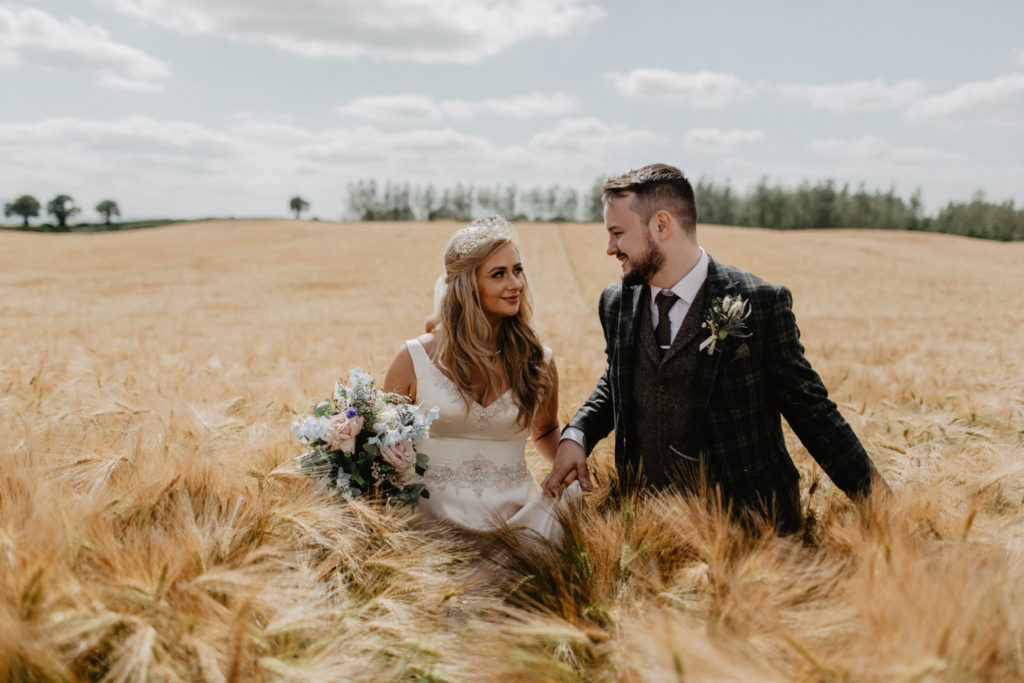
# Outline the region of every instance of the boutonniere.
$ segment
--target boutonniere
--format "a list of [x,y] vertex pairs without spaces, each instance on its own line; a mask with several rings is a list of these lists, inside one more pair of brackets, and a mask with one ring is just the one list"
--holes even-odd
[[750,302],[737,295],[728,295],[723,298],[714,298],[708,315],[702,324],[702,328],[709,330],[709,337],[701,343],[699,350],[707,350],[708,355],[713,355],[718,342],[723,341],[730,336],[745,338],[752,335],[746,331],[746,320],[751,312]]

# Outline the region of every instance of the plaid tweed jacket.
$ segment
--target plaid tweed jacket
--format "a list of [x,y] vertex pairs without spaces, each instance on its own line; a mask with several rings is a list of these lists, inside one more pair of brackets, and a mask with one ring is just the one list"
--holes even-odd
[[[784,444],[780,415],[785,417],[799,439],[836,485],[852,498],[869,491],[874,466],[855,434],[828,396],[824,385],[803,354],[789,290],[711,259],[707,278],[705,305],[708,310],[716,298],[738,294],[751,303],[751,313],[746,321],[749,338],[727,337],[712,355],[702,350],[695,369],[696,404],[701,428],[701,458],[713,486],[719,485],[728,498],[750,499],[751,494],[765,498],[794,485],[799,477]],[[594,445],[615,429],[615,465],[620,472],[640,461],[638,454],[631,450],[631,418],[635,329],[640,305],[648,305],[648,286],[625,287],[615,282],[602,292],[599,313],[606,343],[607,366],[594,391],[569,424],[584,431],[588,456]]]

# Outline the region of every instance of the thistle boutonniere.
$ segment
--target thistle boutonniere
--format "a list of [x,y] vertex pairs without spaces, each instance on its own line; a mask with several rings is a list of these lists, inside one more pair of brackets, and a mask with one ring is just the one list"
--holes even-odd
[[723,298],[714,298],[708,315],[702,324],[702,328],[709,330],[709,337],[701,343],[699,350],[707,350],[708,355],[713,355],[718,342],[723,341],[729,336],[744,338],[751,336],[746,330],[746,320],[751,312],[750,302],[737,295],[728,295]]

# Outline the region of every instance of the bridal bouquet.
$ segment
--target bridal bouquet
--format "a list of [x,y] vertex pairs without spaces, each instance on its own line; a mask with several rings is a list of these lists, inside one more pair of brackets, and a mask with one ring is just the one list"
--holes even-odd
[[416,445],[429,434],[429,427],[438,414],[437,406],[425,413],[420,407],[408,404],[406,397],[381,391],[371,376],[359,367],[351,371],[348,386],[339,380],[336,384],[333,399],[320,402],[314,407],[312,415],[293,422],[291,430],[308,449],[296,459],[300,470],[319,481],[321,491],[334,493],[347,501],[366,494],[387,501],[395,500],[415,508],[420,497],[430,497],[422,483],[412,483],[413,476],[425,473],[428,457],[416,451]]

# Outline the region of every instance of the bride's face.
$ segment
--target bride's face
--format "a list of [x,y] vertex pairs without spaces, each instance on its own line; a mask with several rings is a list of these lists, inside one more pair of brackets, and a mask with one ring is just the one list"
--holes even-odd
[[503,318],[518,315],[525,281],[523,268],[518,251],[514,244],[510,243],[493,254],[477,268],[477,287],[484,312],[492,323],[497,323]]

